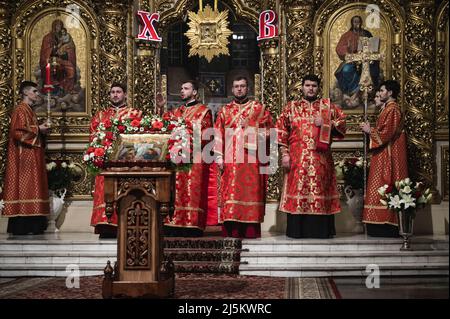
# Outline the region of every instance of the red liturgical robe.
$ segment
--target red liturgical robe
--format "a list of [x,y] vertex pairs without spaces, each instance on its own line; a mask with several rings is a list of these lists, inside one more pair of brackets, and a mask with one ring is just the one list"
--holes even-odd
[[39,133],[39,125],[36,116],[30,107],[25,103],[20,103],[14,110],[12,114],[9,135],[8,151],[4,185],[4,209],[2,214],[7,217],[49,215],[49,202],[48,185],[46,167],[44,155],[45,151],[45,147]]
[[395,213],[389,210],[380,203],[380,196],[377,189],[386,184],[392,185],[398,180],[404,179],[408,177],[407,159],[407,146],[406,135],[403,131],[403,123],[401,110],[396,102],[388,102],[380,114],[375,127],[371,129],[369,148],[372,154],[367,185],[367,190],[364,204],[363,219],[363,223],[398,225],[397,217]]
[[[336,181],[334,164],[330,147],[333,138],[343,138],[346,130],[345,116],[339,107],[331,103],[329,99],[320,99],[311,103],[303,99],[303,100],[288,103],[277,121],[278,141],[283,150],[290,155],[290,169],[285,173],[279,211],[291,214],[329,215],[340,212],[340,204]],[[320,114],[324,121],[320,128],[314,124],[314,118]]]
[[[209,164],[201,163],[193,163],[188,171],[176,171],[175,210],[171,220],[168,215],[164,221],[165,226],[176,227],[194,228],[204,230],[207,224]],[[187,123],[191,123],[193,126],[198,125],[201,129],[202,134],[205,129],[212,128],[212,117],[211,112],[208,107],[199,103],[191,103],[195,105],[187,106],[183,105],[172,111],[165,114],[165,116],[169,115],[172,118],[183,118]],[[209,141],[202,141],[203,146]]]
[[[239,143],[236,141],[246,128],[256,128],[263,129],[267,133],[273,126],[272,117],[269,111],[260,103],[256,101],[251,101],[241,104],[233,101],[222,108],[218,115],[215,123],[215,127],[220,137],[215,140],[215,149],[216,153],[223,156],[224,162],[224,166],[223,173],[221,177],[221,198],[219,201],[221,205],[220,222],[227,222],[252,223],[260,223],[264,221],[267,177],[267,174],[262,174],[260,161],[255,155],[259,152],[248,152],[252,147],[252,142],[246,141],[244,136],[243,148],[238,147]],[[236,131],[228,141],[225,131]],[[244,152],[243,161],[235,160],[242,155],[238,154],[241,149]]]
[[[116,213],[112,214],[111,223],[108,222],[105,212],[104,191],[104,177],[99,175],[95,176],[95,182],[94,199],[93,210],[91,218],[91,226],[95,226],[95,233],[101,233],[101,229],[97,226],[102,225],[117,226],[118,218]],[[116,117],[118,118],[129,117],[129,116],[142,117],[142,112],[128,107],[124,107],[117,109],[112,106],[107,109],[99,112],[91,119],[90,131],[91,135],[95,133],[99,124],[107,120],[110,120]]]

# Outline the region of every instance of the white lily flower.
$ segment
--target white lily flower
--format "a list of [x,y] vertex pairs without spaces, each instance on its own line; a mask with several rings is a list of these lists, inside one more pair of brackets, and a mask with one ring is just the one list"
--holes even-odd
[[427,204],[429,202],[431,202],[432,198],[432,194],[431,193],[427,195],[429,196],[426,197]]
[[66,162],[62,162],[61,165],[62,168],[67,168],[68,166]]
[[402,203],[399,196],[398,195],[394,195],[396,196],[391,197],[389,202],[389,206],[393,208],[397,208],[400,209],[401,207],[401,203]]
[[410,185],[411,183],[411,182],[410,178],[406,178],[404,181],[405,184]]
[[357,167],[362,167],[363,165],[363,161],[358,160],[355,164]]
[[401,191],[404,193],[408,194],[412,192],[412,190],[409,185],[405,185],[407,186],[403,187]]
[[410,207],[416,207],[415,200],[411,195],[407,195],[403,196],[402,200],[401,200],[404,204],[406,209]]
[[417,203],[420,204],[426,204],[427,200],[426,200],[425,196],[421,195],[423,196],[421,196],[417,199]]

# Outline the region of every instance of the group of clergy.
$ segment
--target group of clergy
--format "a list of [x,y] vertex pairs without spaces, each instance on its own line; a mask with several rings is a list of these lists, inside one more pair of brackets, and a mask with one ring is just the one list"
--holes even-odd
[[[341,211],[331,147],[333,140],[343,139],[346,131],[346,118],[341,108],[328,99],[318,97],[320,80],[316,75],[306,75],[302,81],[303,98],[287,103],[275,122],[269,109],[259,102],[248,98],[249,82],[246,77],[236,77],[232,83],[233,100],[221,108],[214,121],[211,110],[197,100],[198,86],[195,81],[182,82],[180,94],[184,104],[162,115],[173,119],[181,118],[200,127],[202,131],[213,127],[218,134],[213,137],[214,163],[207,163],[203,161],[193,163],[188,170],[177,170],[176,176],[174,212],[164,220],[164,232],[165,236],[190,237],[202,236],[207,225],[221,225],[223,237],[248,238],[261,238],[261,226],[265,213],[268,170],[261,169],[269,164],[257,157],[258,144],[242,135],[248,128],[254,128],[263,133],[263,138],[269,139],[271,130],[277,130],[275,134],[284,177],[278,212],[287,214],[286,236],[293,238],[331,238],[336,234],[334,216]],[[5,205],[2,214],[9,218],[8,232],[15,234],[40,233],[45,229],[44,222],[29,219],[36,216],[45,217],[49,212],[48,192],[45,183],[45,166],[43,137],[48,129],[47,124],[39,125],[32,108],[37,93],[36,86],[29,82],[22,85],[20,89],[23,99],[12,114],[8,148],[8,157],[3,197]],[[369,148],[372,153],[363,217],[369,236],[398,236],[397,216],[380,203],[379,187],[407,177],[406,150],[406,139],[402,125],[402,114],[396,99],[401,87],[396,81],[388,80],[380,85],[375,101],[380,113],[375,126],[371,127],[369,123],[361,123],[360,128],[370,139]],[[95,115],[91,122],[91,134],[95,133],[99,122],[107,118],[130,116],[141,117],[141,111],[127,107],[126,101],[127,93],[126,86],[113,82],[109,94],[111,106]],[[103,176],[98,175],[95,180],[94,202],[91,223],[101,238],[115,237],[117,232],[117,214],[108,222],[105,213]],[[159,94],[156,101],[159,109],[163,109],[166,101]],[[236,132],[229,141],[225,138],[228,131]],[[243,138],[243,149],[237,146],[239,138]],[[203,148],[210,141],[202,141]],[[23,227],[24,220],[29,226]]]

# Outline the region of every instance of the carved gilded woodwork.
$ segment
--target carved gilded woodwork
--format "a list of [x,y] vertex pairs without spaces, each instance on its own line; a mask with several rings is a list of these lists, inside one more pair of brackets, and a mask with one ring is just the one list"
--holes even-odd
[[107,1],[101,4],[99,19],[100,31],[102,35],[99,40],[100,58],[100,104],[103,108],[109,104],[109,93],[110,85],[115,82],[127,83],[127,60],[128,56],[127,47],[127,18],[128,6],[126,1]]
[[301,95],[301,81],[304,76],[313,72],[313,48],[314,40],[313,23],[314,15],[313,4],[309,1],[291,1],[291,3],[284,2],[282,6],[282,26],[283,30],[282,47],[285,50],[283,59],[285,80],[286,84],[286,99],[283,104],[291,100],[299,99]]
[[447,145],[445,146],[441,146],[441,185],[442,199],[448,201],[449,199],[449,177],[450,179],[449,170],[449,146]]
[[[273,116],[277,117],[281,110],[281,91],[280,70],[279,41],[276,37],[275,39],[270,39],[261,41],[260,45],[262,52],[262,80],[263,92],[261,101],[271,112]],[[280,193],[281,170],[277,170],[275,174],[269,176],[267,198],[270,200],[278,200]]]
[[12,85],[12,73],[11,44],[10,15],[9,16],[10,9],[8,1],[0,1],[0,100],[2,101],[0,104],[0,178],[0,186],[2,186],[6,160],[6,151],[8,140],[9,121],[10,123],[9,111],[13,108]]
[[406,78],[404,85],[405,123],[408,139],[408,151],[410,174],[413,179],[422,181],[429,186],[433,186],[435,175],[433,150],[434,138],[434,113],[435,105],[434,82],[429,80],[435,77],[434,55],[435,41],[433,27],[433,20],[435,13],[434,1],[415,1],[409,3],[406,7],[405,53],[404,69]]
[[156,81],[157,75],[158,77],[159,64],[157,56],[158,52],[157,51],[159,44],[153,43],[147,44],[139,43],[138,46],[137,54],[134,58],[134,91],[133,98],[135,107],[147,114],[155,114],[155,105],[156,91],[161,89]]
[[438,9],[437,11],[436,26],[436,87],[435,91],[436,95],[436,127],[437,139],[444,139],[448,140],[448,129],[449,127],[448,122],[449,110],[448,106],[449,102],[449,62],[449,5],[448,1],[444,1]]

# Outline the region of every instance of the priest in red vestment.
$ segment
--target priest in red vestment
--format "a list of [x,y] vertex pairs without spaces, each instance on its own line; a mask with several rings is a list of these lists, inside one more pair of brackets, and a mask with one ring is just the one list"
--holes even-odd
[[47,174],[45,160],[45,146],[43,138],[49,128],[47,123],[39,125],[37,118],[32,109],[33,104],[40,100],[36,82],[25,81],[20,84],[20,91],[23,99],[15,108],[11,116],[5,177],[4,184],[4,207],[2,215],[9,218],[7,232],[15,235],[38,234],[43,233],[47,226],[47,217],[50,213]]
[[[111,105],[106,109],[98,112],[91,120],[90,131],[91,136],[96,132],[99,124],[114,118],[132,117],[141,118],[142,116],[142,112],[128,107],[126,103],[127,91],[126,86],[120,83],[112,83],[109,95]],[[109,224],[105,213],[104,190],[104,177],[99,175],[95,176],[95,184],[93,210],[91,218],[91,226],[95,227],[95,233],[100,235],[100,238],[115,238],[117,235],[117,224],[118,218],[116,212],[112,215],[111,222]]]
[[294,238],[331,238],[335,233],[334,214],[340,213],[340,204],[336,181],[334,164],[331,151],[331,144],[333,139],[343,139],[346,129],[346,123],[345,116],[339,107],[330,102],[330,99],[317,97],[320,80],[316,75],[307,75],[302,82],[302,89],[304,97],[299,101],[293,101],[288,103],[278,118],[276,125],[282,160],[282,165],[285,171],[279,210],[287,214],[287,225],[286,236]]
[[[199,162],[195,162],[190,166],[189,170],[180,170],[176,172],[175,209],[172,217],[167,216],[164,222],[164,232],[165,236],[187,237],[197,237],[202,236],[207,225],[209,164],[205,163],[202,154],[193,154],[199,158]],[[208,107],[196,100],[198,89],[198,84],[194,81],[190,80],[183,83],[181,87],[180,94],[183,104],[172,111],[166,112],[163,117],[175,119],[182,118],[186,121],[187,125],[192,128],[194,133],[195,129],[200,136],[208,129],[212,128],[212,114]],[[201,140],[202,145],[201,150],[210,140]],[[164,105],[164,101],[160,101],[159,106]]]
[[372,154],[370,165],[366,194],[364,204],[363,221],[366,225],[367,234],[376,237],[399,237],[397,216],[394,211],[388,210],[387,207],[381,204],[378,189],[386,184],[391,186],[398,180],[404,179],[408,177],[407,157],[407,140],[403,125],[403,118],[401,110],[396,100],[400,90],[400,84],[393,80],[389,80],[382,83],[378,92],[381,102],[381,111],[377,120],[375,127],[371,127],[369,123],[361,123],[361,129],[370,137],[369,148]]
[[[252,129],[256,134],[256,130],[264,135],[269,136],[269,130],[273,127],[271,114],[260,102],[248,100],[248,80],[244,77],[238,77],[233,81],[232,90],[234,100],[222,108],[217,117],[215,124],[217,132],[215,139],[215,151],[217,155],[217,165],[222,172],[220,183],[220,220],[224,223],[222,228],[224,237],[247,238],[257,238],[261,236],[261,224],[264,220],[267,178],[267,173],[262,168],[263,164],[257,156],[257,143],[244,134],[246,129]],[[230,136],[226,135],[231,132]]]

